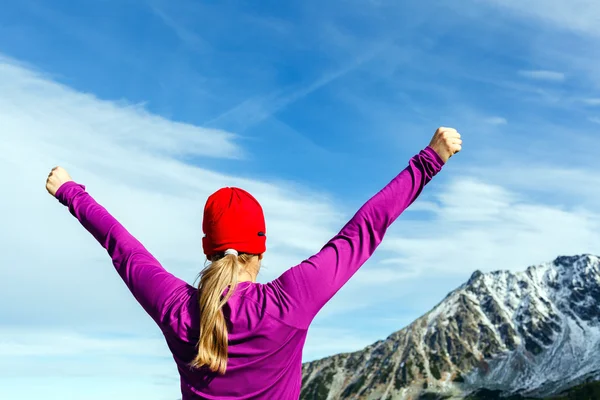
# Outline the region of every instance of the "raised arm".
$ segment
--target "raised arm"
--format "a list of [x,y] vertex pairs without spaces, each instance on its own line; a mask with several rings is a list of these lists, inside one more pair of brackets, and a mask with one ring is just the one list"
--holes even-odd
[[455,130],[440,128],[436,133],[430,144],[418,154],[411,158],[407,167],[380,191],[367,201],[337,235],[330,240],[318,253],[296,266],[288,270],[270,284],[279,294],[283,310],[282,311],[289,323],[302,328],[307,328],[317,313],[342,287],[372,255],[381,242],[388,228],[399,216],[419,195],[425,186],[441,169],[443,165],[451,155],[460,150],[461,141],[460,136]]
[[[117,271],[135,298],[156,323],[161,325],[168,322],[163,320],[166,312],[171,301],[188,289],[188,284],[167,272],[139,241],[128,232],[109,212],[95,201],[85,190],[84,186],[69,180],[59,185],[54,194],[63,205],[67,206],[69,210],[108,252]],[[52,187],[47,190],[52,194]],[[62,173],[67,174],[63,169]]]

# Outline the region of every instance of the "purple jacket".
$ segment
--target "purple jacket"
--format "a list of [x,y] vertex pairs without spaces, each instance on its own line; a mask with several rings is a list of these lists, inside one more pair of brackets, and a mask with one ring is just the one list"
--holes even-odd
[[199,310],[197,289],[168,272],[115,218],[86,192],[84,186],[74,182],[64,183],[55,195],[108,252],[117,271],[133,295],[162,331],[179,371],[183,400],[200,399],[235,399],[296,400],[300,396],[302,352],[309,326],[318,312],[358,270],[368,260],[380,243],[387,229],[418,196],[424,187],[442,168],[444,161],[428,146],[411,159],[408,166],[378,193],[365,203],[339,233],[328,242],[318,253],[284,272],[280,277],[266,284],[246,282],[240,284],[223,311],[230,324],[228,368],[225,375],[218,375],[204,369],[192,370],[187,365],[194,358],[199,334]]

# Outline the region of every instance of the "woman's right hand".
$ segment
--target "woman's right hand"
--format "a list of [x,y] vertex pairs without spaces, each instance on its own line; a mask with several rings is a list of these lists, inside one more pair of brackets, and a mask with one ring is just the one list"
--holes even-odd
[[456,130],[456,129],[444,127],[439,127],[435,133],[429,145],[440,157],[444,163],[453,155],[462,150],[462,144],[461,135]]
[[66,170],[59,166],[53,168],[49,174],[46,183],[46,188],[49,194],[56,197],[56,193],[61,185],[72,180]]

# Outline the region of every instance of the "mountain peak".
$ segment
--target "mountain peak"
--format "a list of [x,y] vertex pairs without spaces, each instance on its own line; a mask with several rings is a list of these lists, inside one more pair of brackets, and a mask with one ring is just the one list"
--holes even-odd
[[470,286],[471,285],[484,275],[484,274],[482,271],[478,270],[476,270],[471,276],[466,284]]
[[590,254],[580,254],[582,255],[568,256],[559,256],[552,262],[558,266],[571,266],[579,262],[589,262],[598,261],[598,257]]

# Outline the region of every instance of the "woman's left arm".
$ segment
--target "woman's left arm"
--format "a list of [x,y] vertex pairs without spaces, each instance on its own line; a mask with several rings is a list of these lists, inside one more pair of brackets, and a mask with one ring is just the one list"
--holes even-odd
[[62,184],[56,192],[55,196],[63,205],[67,206],[72,215],[76,217],[84,228],[88,230],[107,251],[110,256],[117,271],[135,298],[156,323],[160,325],[164,324],[165,315],[171,302],[192,286],[165,270],[143,245],[120,224],[108,211],[94,200],[86,191],[84,186],[73,181],[69,181]]

